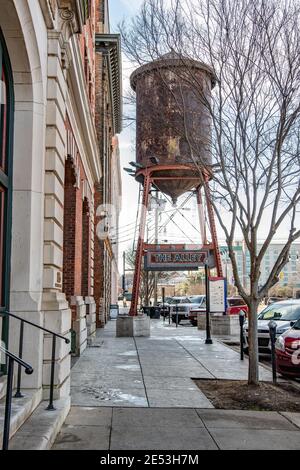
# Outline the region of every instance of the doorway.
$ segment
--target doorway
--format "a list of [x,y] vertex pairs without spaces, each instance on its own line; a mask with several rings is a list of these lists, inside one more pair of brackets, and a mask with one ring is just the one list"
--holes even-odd
[[8,318],[3,316],[3,312],[9,310],[10,272],[11,244],[12,193],[12,153],[13,131],[14,96],[13,87],[13,78],[10,61],[2,31],[0,30],[0,329],[1,339],[7,348],[8,344]]

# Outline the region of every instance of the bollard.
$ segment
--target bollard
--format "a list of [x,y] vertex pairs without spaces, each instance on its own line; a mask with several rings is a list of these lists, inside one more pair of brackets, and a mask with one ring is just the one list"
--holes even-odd
[[163,322],[165,322],[165,316],[166,318],[165,311],[165,288],[162,288],[162,300],[163,316]]
[[243,329],[245,321],[245,312],[241,310],[239,313],[240,332],[240,359],[243,360],[244,360],[244,338]]
[[272,365],[273,383],[276,384],[277,380],[276,361],[275,345],[276,341],[276,335],[277,325],[275,321],[271,320],[268,325],[271,343],[271,349]]
[[178,303],[176,300],[176,328],[178,328]]
[[205,344],[213,344],[212,338],[211,338],[210,317],[210,295],[209,274],[209,270],[207,262],[205,264],[205,285],[206,305],[206,337]]

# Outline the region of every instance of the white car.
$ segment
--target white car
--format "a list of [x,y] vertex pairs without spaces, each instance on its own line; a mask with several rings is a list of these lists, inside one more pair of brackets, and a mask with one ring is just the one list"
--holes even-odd
[[169,301],[170,309],[170,313],[172,317],[172,321],[176,324],[176,318],[178,314],[178,324],[182,320],[189,320],[189,314],[191,309],[194,308],[200,307],[203,301],[203,295],[193,295],[195,296],[177,297],[173,297],[171,301]]
[[[269,321],[274,320],[277,325],[277,332],[276,330],[277,337],[289,330],[300,318],[300,299],[291,299],[283,301],[276,302],[268,306],[258,314],[258,341],[259,353],[264,354],[271,354],[271,347],[269,329]],[[248,322],[246,322],[244,326],[244,339],[245,349],[248,350]]]

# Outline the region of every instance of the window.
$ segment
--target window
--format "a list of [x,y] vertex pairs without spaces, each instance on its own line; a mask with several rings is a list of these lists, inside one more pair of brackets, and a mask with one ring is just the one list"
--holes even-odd
[[229,298],[227,299],[228,305],[229,306],[237,306],[246,305],[243,299],[241,298]]
[[4,221],[6,202],[5,200],[6,192],[2,186],[0,184],[0,299],[1,299],[0,303],[0,307],[5,305],[4,304]]
[[91,10],[92,4],[91,0],[81,0],[81,7],[83,19],[83,23],[85,24],[87,20],[91,15]]
[[291,321],[296,319],[297,313],[293,311],[293,308],[291,304],[281,304],[275,303],[268,307],[259,314],[258,319],[261,320],[270,320]]
[[[11,200],[12,148],[13,126],[12,127],[13,109],[13,80],[7,51],[1,29],[0,30],[0,313],[9,308],[9,289],[10,267],[10,254]],[[0,330],[0,337],[6,342],[8,335],[8,322],[3,318],[2,329],[2,333]]]

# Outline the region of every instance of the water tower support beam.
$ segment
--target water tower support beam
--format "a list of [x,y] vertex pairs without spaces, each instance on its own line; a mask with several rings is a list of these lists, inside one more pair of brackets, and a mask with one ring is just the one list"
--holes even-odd
[[201,191],[201,186],[199,186],[196,191],[197,198],[197,202],[199,218],[201,236],[201,240],[203,245],[207,245],[207,238],[205,220],[203,204],[202,196]]
[[221,257],[220,252],[217,235],[214,213],[213,207],[211,201],[211,195],[209,185],[209,181],[207,177],[205,177],[205,192],[207,208],[208,215],[211,235],[212,239],[212,242],[214,249],[217,274],[219,277],[223,277],[223,273]]
[[145,231],[146,225],[147,213],[149,202],[149,193],[151,185],[151,179],[149,171],[145,172],[145,173],[142,204],[140,224],[139,229],[139,235],[136,254],[135,263],[135,269],[134,274],[131,305],[129,315],[132,316],[137,316],[137,312],[139,296],[140,285],[141,279],[141,270],[143,257],[144,245]]

